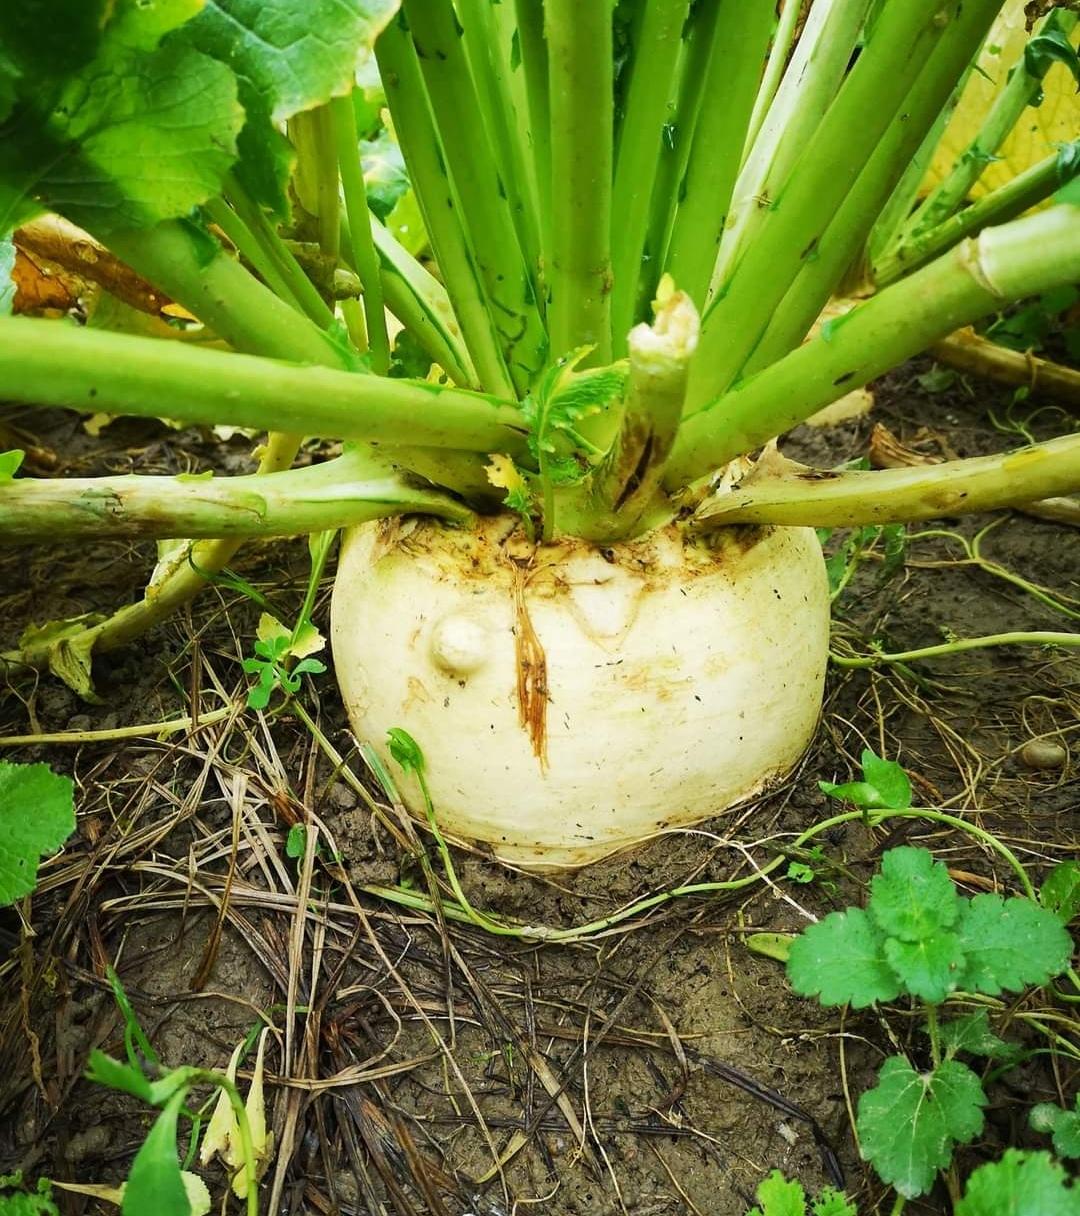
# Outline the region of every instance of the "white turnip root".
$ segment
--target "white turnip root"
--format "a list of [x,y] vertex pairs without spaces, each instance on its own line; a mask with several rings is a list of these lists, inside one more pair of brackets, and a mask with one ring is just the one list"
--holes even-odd
[[[512,516],[498,516],[469,529],[450,529],[432,520],[386,521],[353,529],[343,547],[333,600],[333,644],[338,680],[357,737],[382,747],[390,727],[403,727],[421,746],[439,823],[449,837],[487,843],[500,859],[529,869],[555,869],[587,863],[668,829],[686,827],[744,800],[784,775],[804,752],[818,721],[827,656],[830,597],[815,532],[800,528],[726,529],[708,543],[686,538],[674,524],[638,540],[601,548],[573,539],[537,547],[526,540]],[[423,816],[421,795],[410,777],[402,786],[409,809]]]

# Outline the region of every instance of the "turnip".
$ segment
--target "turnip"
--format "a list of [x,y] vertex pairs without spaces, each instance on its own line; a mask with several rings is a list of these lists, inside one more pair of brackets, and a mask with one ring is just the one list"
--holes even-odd
[[[0,233],[44,211],[75,224],[195,317],[226,351],[43,320],[0,319],[0,378],[8,400],[266,429],[258,474],[207,481],[158,477],[17,479],[18,454],[0,454],[0,540],[122,536],[192,540],[166,550],[144,599],[103,620],[51,623],[4,657],[12,667],[46,667],[88,693],[93,654],[130,641],[193,596],[248,536],[289,536],[346,527],[333,601],[333,644],[340,687],[359,738],[376,749],[398,727],[420,742],[441,827],[528,868],[573,866],[728,808],[779,778],[797,761],[816,727],[828,654],[828,593],[815,526],[910,520],[1080,490],[1080,437],[1070,436],[1000,456],[886,473],[804,469],[780,458],[772,441],[818,409],[1010,301],[1080,280],[1080,213],[1075,146],[965,206],[981,168],[968,157],[926,206],[913,205],[954,101],[1005,0],[693,0],[269,0],[265,4],[103,5],[92,22],[42,25],[30,0],[10,0],[0,15]],[[1036,97],[1049,61],[1075,68],[1075,13],[1057,7],[1041,18],[977,144],[992,149]],[[392,193],[384,175],[365,181],[358,141],[374,135],[405,158]],[[832,294],[875,271],[882,290],[811,332]],[[304,434],[348,441],[344,453],[313,468],[289,469]],[[389,116],[355,88],[357,67],[375,57]],[[415,229],[421,215],[432,259],[418,261]]]

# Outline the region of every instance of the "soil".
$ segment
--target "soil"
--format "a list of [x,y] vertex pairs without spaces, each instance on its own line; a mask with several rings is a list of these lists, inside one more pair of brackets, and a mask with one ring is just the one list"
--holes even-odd
[[[91,1048],[123,1055],[122,1028],[105,974],[114,966],[162,1061],[223,1068],[234,1045],[262,1022],[273,1027],[268,1094],[277,1152],[265,1182],[264,1211],[500,1216],[535,1209],[549,1216],[743,1215],[766,1173],[777,1168],[814,1191],[831,1181],[858,1199],[860,1213],[890,1209],[891,1196],[857,1156],[851,1114],[884,1057],[900,1048],[925,1064],[928,1045],[906,1007],[842,1015],[792,995],[780,964],[747,948],[751,931],[796,932],[809,917],[861,900],[881,851],[904,841],[931,846],[968,894],[1016,885],[999,857],[967,833],[903,818],[876,830],[851,824],[827,831],[808,867],[725,896],[676,899],[575,944],[545,945],[499,937],[392,903],[363,888],[401,884],[423,893],[427,879],[410,845],[416,834],[387,805],[345,723],[331,673],[306,683],[298,705],[342,758],[333,763],[297,711],[266,717],[244,709],[243,670],[260,609],[233,584],[218,582],[178,618],[95,665],[99,704],[85,704],[53,679],[10,684],[0,706],[0,734],[100,731],[233,707],[231,715],[182,732],[5,750],[10,759],[43,760],[76,779],[79,827],[62,854],[44,864],[38,894],[0,923],[0,1170],[81,1182],[122,1180],[150,1122],[145,1107],[82,1079]],[[946,808],[1006,841],[1037,883],[1055,861],[1076,855],[1080,820],[1080,663],[1065,650],[1007,647],[872,671],[833,668],[822,726],[812,750],[787,782],[753,804],[579,872],[541,879],[512,872],[473,852],[453,851],[468,899],[489,913],[557,927],[581,925],[658,891],[746,874],[834,809],[817,783],[855,777],[864,745],[905,764],[921,803]],[[892,651],[1007,630],[1076,628],[1062,613],[999,575],[964,563],[956,540],[936,534],[910,540],[904,567],[885,580],[879,543],[836,603],[835,648],[863,653],[875,638]],[[929,454],[977,455],[1021,440],[1000,430],[1010,397],[974,380],[937,384],[921,360],[876,384],[873,413],[826,430],[801,429],[784,444],[789,454],[824,467],[865,455],[875,422]],[[7,552],[0,557],[4,646],[31,623],[113,608],[137,596],[153,559],[152,546],[114,544]],[[248,442],[121,419],[92,441],[72,413],[9,413],[8,424],[28,432],[52,472],[245,469]],[[1025,1126],[1029,1104],[1075,1093],[1077,1066],[1015,1020],[1020,1000],[995,1025],[1031,1051],[1021,1064],[990,1080],[986,1132],[958,1157],[960,1175],[1012,1144],[1041,1144]],[[934,525],[970,537],[990,524],[984,554],[1013,574],[1065,596],[1080,596],[1080,549],[1073,529],[1012,513]],[[307,583],[305,544],[250,545],[237,569],[285,622],[294,619]],[[1017,752],[1036,736],[1065,745],[1063,767],[1027,769]],[[950,1203],[942,1187],[906,1211],[946,1212]],[[96,1200],[63,1194],[62,1211],[97,1211]],[[1042,413],[1035,427],[1064,430],[1076,419]],[[217,1164],[202,1171],[219,1202],[225,1179]],[[326,632],[327,584],[314,618]]]

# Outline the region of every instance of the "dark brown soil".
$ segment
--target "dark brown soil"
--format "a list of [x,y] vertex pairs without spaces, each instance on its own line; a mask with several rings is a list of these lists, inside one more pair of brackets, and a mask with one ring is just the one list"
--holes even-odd
[[[905,819],[878,830],[849,825],[826,833],[812,883],[762,881],[737,898],[678,899],[603,935],[565,946],[522,943],[397,907],[359,888],[426,881],[392,812],[378,820],[292,712],[265,719],[243,708],[243,671],[259,610],[230,586],[216,585],[184,615],[96,666],[101,705],[85,705],[53,680],[11,687],[0,705],[0,734],[100,730],[236,704],[233,718],[176,735],[4,751],[18,760],[44,760],[76,777],[80,828],[62,855],[47,864],[34,901],[0,927],[0,1169],[84,1182],[122,1179],[149,1123],[145,1109],[80,1079],[91,1047],[123,1053],[104,968],[115,966],[163,1061],[218,1067],[261,1017],[274,1026],[269,1097],[280,1154],[263,1187],[283,1212],[502,1214],[506,1213],[742,1216],[765,1173],[778,1168],[814,1189],[841,1180],[867,1213],[892,1203],[856,1152],[850,1114],[883,1057],[900,1047],[924,1063],[927,1047],[907,1009],[839,1015],[792,996],[780,965],[747,949],[748,930],[798,931],[808,916],[858,900],[882,850],[905,840],[932,846],[970,893],[1013,883],[997,856],[963,833]],[[660,890],[747,873],[798,831],[833,812],[817,781],[851,778],[864,745],[904,762],[922,803],[948,808],[1004,839],[1038,880],[1056,860],[1076,855],[1080,821],[1080,661],[1059,650],[1005,648],[873,672],[832,670],[825,717],[814,748],[790,780],[756,804],[576,874],[540,881],[455,850],[468,898],[486,911],[558,927],[583,924]],[[882,583],[880,560],[867,559],[836,607],[836,645],[862,651],[876,637],[891,651],[1010,629],[1070,630],[1076,624],[1015,585],[964,563],[955,542],[935,536],[912,542],[903,571]],[[829,430],[800,430],[787,448],[821,466],[864,455],[874,421],[930,451],[972,455],[1016,442],[989,425],[987,407],[1005,410],[1001,392],[961,381],[935,394],[916,381],[923,361],[879,383],[873,415]],[[34,549],[0,557],[4,644],[14,643],[25,624],[115,607],[135,597],[153,558],[150,547],[111,544],[77,551]],[[63,471],[244,467],[246,443],[119,421],[91,444],[72,414],[13,418],[61,458]],[[960,1157],[961,1173],[1009,1145],[1038,1142],[1025,1126],[1029,1104],[1076,1092],[1076,1066],[1014,1023],[1000,1027],[1036,1053],[992,1084],[986,1134]],[[1075,530],[1011,513],[985,539],[986,556],[1021,577],[1073,598],[1080,595],[1080,551]],[[303,599],[307,554],[303,542],[250,548],[241,571],[289,621]],[[328,674],[306,687],[300,702],[355,773],[371,785]],[[1026,770],[1016,752],[1027,739],[1051,734],[1069,749],[1064,769]],[[312,830],[306,863],[285,856],[288,827],[306,820]],[[991,519],[941,523],[969,538]],[[948,1211],[944,1190],[907,1211]],[[95,1210],[92,1201],[64,1195],[68,1212]],[[224,1181],[215,1165],[205,1173],[217,1201]]]

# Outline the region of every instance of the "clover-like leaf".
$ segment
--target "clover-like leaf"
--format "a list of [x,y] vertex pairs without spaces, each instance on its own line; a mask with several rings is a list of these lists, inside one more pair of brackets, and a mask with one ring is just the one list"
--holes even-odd
[[1080,1191],[1068,1184],[1064,1169],[1045,1152],[1025,1152],[1009,1148],[999,1161],[981,1166],[970,1175],[963,1197],[955,1208],[955,1216],[1080,1216]]
[[1004,898],[993,894],[981,894],[964,904],[957,928],[966,965],[958,981],[960,987],[997,996],[1002,990],[1019,991],[1030,985],[1040,985],[1067,968],[1072,950],[1071,938],[1059,919],[1050,911],[1023,897]]
[[73,784],[69,778],[54,774],[46,764],[18,764],[0,761],[0,906],[5,906],[32,892],[36,884],[38,865],[41,857],[58,849],[75,828]]
[[875,922],[886,935],[908,942],[918,942],[942,930],[951,928],[957,921],[961,907],[959,896],[945,866],[935,860],[927,850],[913,847],[899,847],[883,854],[879,874],[873,878],[868,909]]
[[888,1058],[880,1071],[878,1085],[861,1096],[858,1107],[857,1126],[864,1158],[871,1162],[880,1177],[908,1199],[930,1191],[938,1171],[949,1165],[955,1144],[971,1141],[983,1128],[985,1097],[978,1075],[957,1060],[946,1060],[930,1074],[918,1073],[905,1058],[896,1056]]
[[941,1004],[957,987],[957,977],[961,974],[964,960],[957,935],[948,931],[942,931],[916,942],[907,942],[892,938],[886,940],[884,948],[886,959],[909,993],[931,1004]]
[[787,965],[787,975],[795,991],[804,996],[816,996],[825,1006],[849,1003],[855,1008],[862,1008],[875,1002],[892,1000],[901,992],[901,984],[884,957],[882,937],[865,911],[857,907],[831,913],[821,921],[808,927],[791,945]]

